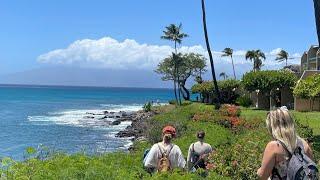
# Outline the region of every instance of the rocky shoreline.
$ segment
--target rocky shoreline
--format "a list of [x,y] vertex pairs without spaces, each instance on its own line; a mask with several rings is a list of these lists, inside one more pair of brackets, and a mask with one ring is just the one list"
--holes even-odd
[[111,111],[89,112],[86,112],[85,117],[84,115],[82,121],[85,121],[82,123],[90,123],[90,120],[94,120],[94,125],[97,126],[115,126],[119,125],[123,122],[131,122],[131,125],[127,126],[124,130],[119,131],[115,136],[119,138],[131,138],[132,141],[139,139],[144,139],[145,134],[145,130],[148,128],[147,121],[156,114],[158,113],[154,111],[146,112],[142,110],[131,112],[127,111],[121,111],[117,112]]
[[[148,126],[146,122],[156,114],[158,114],[157,113],[153,111],[147,112],[146,112],[142,110],[135,112],[128,116],[126,119],[132,122],[130,126],[129,126],[124,130],[121,131],[116,134],[116,137],[124,138],[129,137],[131,137],[133,141],[139,139],[144,139],[145,134],[144,133]],[[118,120],[122,121],[123,119],[121,118]]]

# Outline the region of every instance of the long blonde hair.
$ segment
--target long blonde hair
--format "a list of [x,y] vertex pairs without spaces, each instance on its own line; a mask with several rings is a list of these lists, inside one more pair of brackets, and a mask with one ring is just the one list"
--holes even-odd
[[292,153],[296,147],[297,145],[297,141],[299,137],[295,129],[295,125],[294,121],[289,112],[286,108],[279,108],[279,109],[272,111],[269,112],[266,121],[267,128],[269,132],[273,137],[275,139],[284,143],[289,151]]

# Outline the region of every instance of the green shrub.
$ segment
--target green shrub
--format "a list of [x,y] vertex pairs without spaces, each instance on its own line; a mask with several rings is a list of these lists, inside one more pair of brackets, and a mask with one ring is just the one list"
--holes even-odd
[[[232,79],[228,79],[226,80],[218,81],[218,86],[220,91],[221,99],[221,103],[235,104],[236,100],[240,95],[242,90],[240,81]],[[208,99],[213,99],[211,100],[216,101],[216,95],[214,92],[214,87],[212,81],[206,81],[200,84],[195,84],[191,89],[193,94],[198,93],[199,93],[204,97]]]
[[172,105],[176,105],[176,100],[169,100],[168,103]]
[[241,96],[237,98],[236,103],[237,104],[243,107],[249,107],[253,105],[253,103],[251,99],[248,95],[243,95],[245,96]]
[[269,139],[265,131],[251,131],[251,132],[244,134],[234,138],[230,145],[224,145],[218,148],[216,152],[211,155],[211,161],[215,166],[214,171],[219,174],[223,176],[231,177],[233,179],[257,179],[256,175],[256,171],[257,171],[261,164],[262,155],[264,150],[264,146],[265,146]]
[[182,101],[182,106],[186,106],[192,104],[192,102],[190,101]]
[[146,112],[150,112],[152,107],[152,104],[149,102],[147,103],[143,106],[143,110]]
[[315,74],[315,75],[307,77],[305,80],[300,80],[296,87],[294,88],[293,93],[296,97],[302,98],[304,99],[308,99],[310,103],[310,110],[312,111],[313,109],[315,98],[320,97],[320,74]]

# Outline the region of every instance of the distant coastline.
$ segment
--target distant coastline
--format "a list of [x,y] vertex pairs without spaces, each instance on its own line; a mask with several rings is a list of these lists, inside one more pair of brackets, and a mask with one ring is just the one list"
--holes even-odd
[[55,87],[60,88],[58,87],[65,88],[85,88],[110,89],[124,88],[125,89],[139,89],[162,90],[170,90],[173,88],[163,88],[145,87],[124,87],[106,86],[90,86],[82,85],[84,86],[79,85],[73,86],[75,85],[54,85],[36,84],[0,84],[0,87],[18,87],[35,88],[50,88]]

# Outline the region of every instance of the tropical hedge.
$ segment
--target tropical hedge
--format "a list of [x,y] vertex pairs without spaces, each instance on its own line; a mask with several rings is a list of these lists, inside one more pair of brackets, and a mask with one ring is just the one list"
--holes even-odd
[[278,88],[290,87],[294,87],[294,86],[297,81],[298,80],[296,75],[291,71],[287,70],[267,70],[265,71],[248,72],[243,76],[242,83],[244,87],[247,91],[252,92],[258,90],[260,90],[260,92],[269,92]]
[[307,77],[306,79],[302,80],[299,81],[297,85],[294,89],[293,92],[294,96],[304,99],[308,99],[310,102],[310,109],[313,110],[314,103],[315,99],[320,97],[320,74],[315,74],[315,75]]
[[[238,80],[231,79],[227,79],[227,80],[218,81],[218,86],[220,91],[221,97],[221,102],[223,103],[227,103],[234,104],[241,93],[241,82]],[[205,81],[200,84],[195,84],[191,89],[192,93],[197,93],[201,94],[203,98],[207,100],[211,100],[211,102],[207,102],[207,103],[211,103],[215,101],[216,97],[215,93],[214,92],[214,86],[212,81]]]

